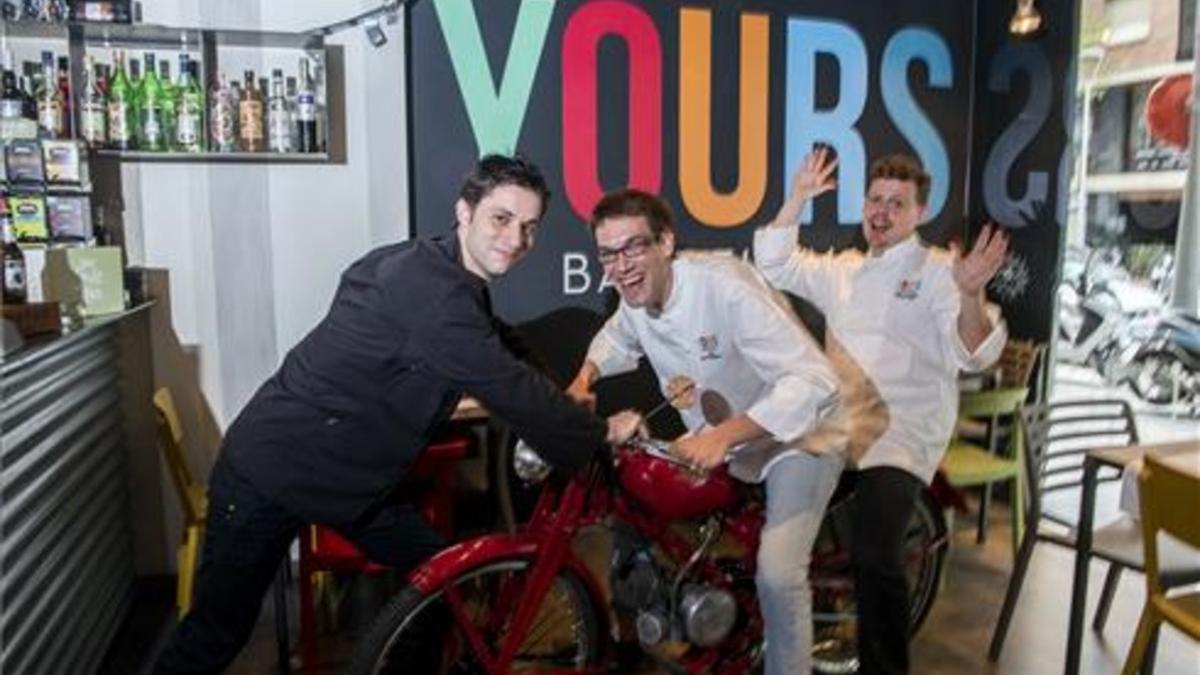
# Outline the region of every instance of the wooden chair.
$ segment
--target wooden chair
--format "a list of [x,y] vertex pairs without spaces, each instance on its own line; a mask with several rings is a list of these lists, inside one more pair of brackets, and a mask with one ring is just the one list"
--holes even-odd
[[[941,467],[951,485],[958,487],[984,486],[986,490],[994,482],[1011,482],[1012,527],[1013,549],[1015,553],[1023,532],[1024,522],[1024,478],[1022,472],[1024,438],[1020,432],[1020,412],[1029,391],[1024,387],[967,393],[960,398],[959,413],[962,418],[974,419],[987,418],[994,424],[1002,420],[1011,420],[1013,427],[1007,438],[1006,449],[1000,453],[958,437],[951,441],[941,463]],[[979,540],[985,537],[988,507],[985,499],[981,504],[979,523]]]
[[1169,595],[1161,576],[1159,533],[1165,533],[1194,548],[1200,548],[1200,480],[1168,465],[1148,453],[1139,481],[1139,493],[1147,595],[1136,634],[1123,668],[1123,675],[1131,675],[1144,666],[1152,668],[1157,633],[1162,622],[1166,621],[1194,640],[1200,641],[1200,591]]
[[1030,340],[1014,340],[1010,339],[1005,345],[995,367],[997,388],[1009,388],[1028,387],[1033,371],[1040,361],[1045,349],[1045,344],[1040,344]]
[[157,390],[153,396],[153,404],[155,408],[159,443],[179,499],[184,518],[183,539],[177,550],[177,565],[178,569],[176,599],[179,618],[184,617],[190,611],[197,564],[206,521],[207,493],[206,487],[195,480],[187,464],[182,444],[184,435],[170,389],[163,387]]

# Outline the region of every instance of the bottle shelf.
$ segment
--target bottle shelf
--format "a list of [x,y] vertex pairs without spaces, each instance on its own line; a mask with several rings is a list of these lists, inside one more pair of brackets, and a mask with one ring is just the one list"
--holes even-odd
[[260,152],[204,152],[196,153],[101,149],[94,152],[99,156],[113,158],[123,161],[149,162],[218,163],[296,163],[303,164],[328,163],[332,160],[328,153],[282,153]]
[[[79,92],[87,87],[89,58],[105,64],[105,55],[126,52],[135,61],[139,52],[158,53],[164,62],[184,53],[199,66],[196,78],[211,104],[212,88],[223,74],[231,82],[240,81],[238,76],[252,70],[264,76],[277,69],[291,76],[300,72],[291,70],[297,62],[311,66],[319,137],[324,153],[208,152],[203,153],[99,150],[93,154],[122,161],[176,163],[256,163],[313,165],[345,163],[344,54],[340,45],[327,45],[321,31],[288,32],[178,27],[139,23],[132,24],[73,21],[57,24],[25,20],[11,21],[0,20],[0,38],[36,38],[20,47],[17,55],[34,62],[39,51],[51,51],[50,38],[65,39],[67,48],[53,47],[53,51],[69,54],[70,65],[68,80],[73,97],[71,129],[78,135],[83,122],[78,108]],[[267,130],[268,91],[261,90],[264,134]],[[202,114],[206,120],[212,113],[211,108]]]

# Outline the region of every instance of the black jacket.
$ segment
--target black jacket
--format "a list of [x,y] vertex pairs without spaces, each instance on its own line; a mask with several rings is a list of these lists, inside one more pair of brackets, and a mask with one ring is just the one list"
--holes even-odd
[[227,432],[222,459],[270,498],[310,522],[349,525],[392,491],[429,441],[436,427],[449,417],[463,394],[473,395],[556,465],[569,468],[583,465],[605,446],[606,423],[569,400],[553,382],[518,359],[502,340],[499,320],[492,316],[486,283],[463,268],[457,237],[446,238],[411,241],[376,249],[352,265],[343,275],[328,315],[288,354],[279,370],[257,391]]

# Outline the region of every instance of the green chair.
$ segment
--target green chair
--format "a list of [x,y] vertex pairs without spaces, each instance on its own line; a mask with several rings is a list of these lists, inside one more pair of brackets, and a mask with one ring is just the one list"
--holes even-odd
[[[1028,394],[1028,387],[991,390],[964,394],[960,399],[959,418],[989,419],[994,427],[1003,421],[1011,424],[1003,452],[994,452],[992,448],[984,447],[962,439],[957,435],[951,440],[941,464],[948,482],[957,487],[969,487],[982,486],[989,490],[992,483],[1012,481],[1012,488],[1010,494],[1013,527],[1012,531],[1013,551],[1017,550],[1024,528],[1024,478],[1022,474],[1022,461],[1024,441],[1020,411]],[[980,514],[981,539],[986,527],[987,510],[983,507]]]

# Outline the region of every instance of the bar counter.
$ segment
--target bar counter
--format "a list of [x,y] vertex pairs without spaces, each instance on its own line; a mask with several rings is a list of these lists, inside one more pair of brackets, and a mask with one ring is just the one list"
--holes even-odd
[[145,306],[91,320],[75,331],[47,340],[35,341],[3,357],[0,367],[0,673],[91,673],[97,669],[130,604],[135,577],[123,408],[121,327],[149,307]]

